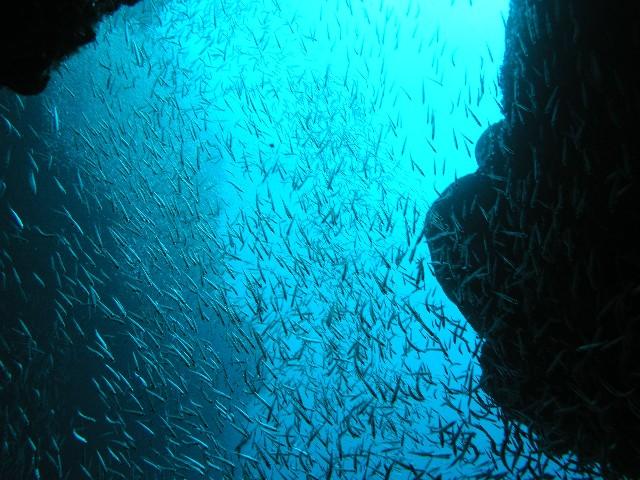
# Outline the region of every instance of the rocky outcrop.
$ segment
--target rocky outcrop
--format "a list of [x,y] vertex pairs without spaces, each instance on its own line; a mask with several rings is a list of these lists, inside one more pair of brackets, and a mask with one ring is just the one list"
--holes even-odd
[[636,352],[640,337],[640,197],[638,182],[640,139],[636,131],[640,111],[640,78],[636,65],[640,52],[640,4],[632,2],[611,3],[591,0],[512,0],[506,35],[506,49],[501,78],[504,120],[488,129],[476,144],[478,170],[452,184],[432,206],[426,232],[436,276],[446,293],[484,340],[480,361],[483,368],[482,387],[509,418],[527,426],[537,436],[537,444],[548,454],[576,453],[580,470],[587,471],[593,466],[607,477],[640,475],[640,368]]
[[5,86],[20,94],[27,95],[38,94],[44,90],[49,80],[51,71],[63,60],[83,46],[95,39],[95,27],[102,17],[115,11],[121,5],[133,5],[140,0],[7,0],[0,8],[0,86]]

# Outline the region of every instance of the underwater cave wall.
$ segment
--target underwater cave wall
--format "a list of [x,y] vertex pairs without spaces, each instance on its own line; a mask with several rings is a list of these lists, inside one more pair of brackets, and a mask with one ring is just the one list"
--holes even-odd
[[436,276],[450,298],[485,341],[482,351],[483,387],[507,417],[531,429],[541,450],[553,455],[573,452],[579,459],[578,468],[588,470],[590,464],[605,476],[640,475],[640,387],[637,360],[640,262],[639,246],[637,117],[640,109],[639,80],[635,65],[639,50],[640,5],[632,2],[610,3],[598,1],[540,1],[512,0],[506,31],[506,48],[501,77],[504,119],[487,130],[475,148],[479,169],[451,184],[431,208],[427,230]]

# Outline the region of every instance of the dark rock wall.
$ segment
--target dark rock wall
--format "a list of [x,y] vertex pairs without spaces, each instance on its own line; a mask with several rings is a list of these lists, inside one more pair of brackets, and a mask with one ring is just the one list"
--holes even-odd
[[540,448],[550,454],[573,452],[579,456],[579,468],[588,471],[591,463],[606,476],[640,475],[640,369],[638,362],[640,298],[640,195],[638,189],[638,115],[640,111],[640,80],[636,65],[640,50],[640,3],[575,0],[512,0],[506,35],[506,48],[501,80],[505,120],[487,130],[477,143],[478,171],[453,183],[432,207],[426,232],[436,275],[447,294],[485,341],[480,360],[483,367],[483,387],[507,417],[526,425],[537,435]]
[[95,39],[95,26],[102,17],[113,12],[121,5],[134,5],[138,0],[6,0],[0,8],[0,86],[5,86],[21,94],[30,95],[42,92],[48,83],[51,71],[63,60],[81,47]]

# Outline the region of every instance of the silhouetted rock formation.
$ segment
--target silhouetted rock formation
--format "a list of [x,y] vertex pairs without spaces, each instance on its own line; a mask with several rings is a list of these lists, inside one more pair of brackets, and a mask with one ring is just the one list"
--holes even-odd
[[581,0],[512,0],[506,35],[506,49],[501,79],[505,120],[493,126],[477,141],[478,171],[453,183],[432,207],[426,232],[435,272],[446,293],[485,341],[480,359],[483,370],[482,386],[508,417],[526,425],[538,436],[538,446],[548,454],[575,453],[585,471],[594,463],[604,476],[640,475],[640,368],[637,355],[640,336],[640,197],[638,189],[639,151],[640,78],[636,65],[640,52],[640,3]]
[[122,4],[133,5],[140,0],[6,0],[0,9],[0,86],[5,86],[21,94],[30,95],[42,92],[48,83],[52,69],[68,56],[95,39],[94,27],[103,16],[112,13]]

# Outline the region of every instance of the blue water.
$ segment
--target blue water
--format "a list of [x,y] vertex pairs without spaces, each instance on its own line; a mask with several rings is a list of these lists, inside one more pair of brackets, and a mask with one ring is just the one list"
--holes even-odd
[[[24,224],[8,233],[6,252],[37,227],[57,237],[58,252],[46,256],[48,302],[39,297],[37,280],[20,288],[37,309],[21,316],[11,334],[27,340],[7,368],[22,371],[33,347],[49,360],[43,377],[9,385],[12,410],[43,411],[33,398],[45,397],[59,411],[24,426],[18,418],[3,430],[4,440],[32,438],[33,446],[10,467],[27,478],[158,478],[342,478],[346,479],[495,478],[532,461],[532,471],[555,473],[554,464],[511,436],[503,449],[505,429],[497,411],[477,387],[481,371],[474,357],[480,341],[434,280],[422,228],[428,207],[453,180],[475,170],[474,143],[486,126],[501,119],[498,76],[503,54],[508,1],[267,1],[152,1],[118,12],[101,26],[97,42],[64,63],[43,96],[19,101],[6,93],[7,111],[38,116],[36,148],[17,141],[5,152],[31,152],[34,164],[16,177],[11,206]],[[15,258],[3,277],[6,292],[21,285],[11,272],[33,277],[37,262]]]

